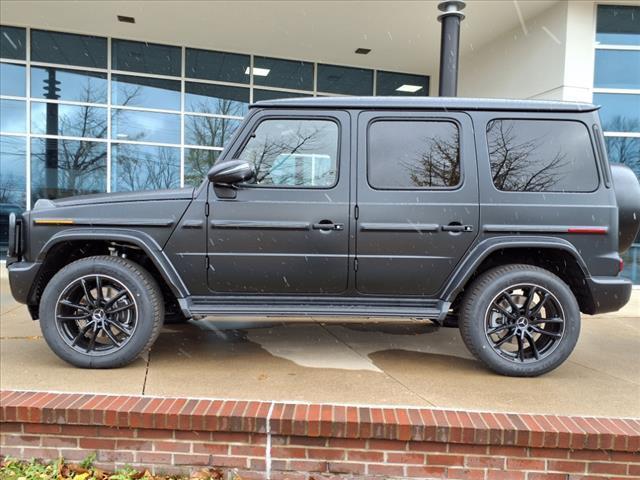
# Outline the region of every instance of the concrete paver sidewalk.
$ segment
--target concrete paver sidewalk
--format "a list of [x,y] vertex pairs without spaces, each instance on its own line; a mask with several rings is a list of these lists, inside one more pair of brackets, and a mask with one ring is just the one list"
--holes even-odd
[[437,328],[429,323],[390,324],[386,323],[334,323],[316,319],[311,323],[287,323],[273,319],[237,319],[191,322],[185,325],[165,327],[150,355],[125,368],[113,370],[82,370],[67,365],[52,353],[41,336],[38,323],[31,321],[25,307],[12,302],[5,277],[0,283],[0,388],[79,392],[132,394],[342,403],[430,406],[478,410],[632,417],[640,417],[640,291],[635,291],[632,301],[622,312],[596,317],[584,316],[581,337],[576,350],[565,364],[545,376],[529,379],[501,377],[487,371],[468,354],[456,329]]

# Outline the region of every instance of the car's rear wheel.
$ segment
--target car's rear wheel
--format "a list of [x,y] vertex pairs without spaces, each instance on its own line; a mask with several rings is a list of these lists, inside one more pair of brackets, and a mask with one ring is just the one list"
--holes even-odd
[[75,261],[58,272],[50,281],[44,291],[40,305],[40,324],[43,335],[48,344],[59,357],[78,367],[103,368],[113,368],[123,366],[133,361],[150,348],[158,335],[164,319],[162,295],[156,282],[148,272],[135,263],[122,258],[110,256],[95,256]]
[[484,273],[474,281],[465,293],[460,312],[460,328],[463,340],[472,354],[492,370],[503,375],[516,376],[536,376],[554,369],[564,362],[576,345],[580,329],[580,312],[576,299],[568,286],[557,276],[546,270],[528,265],[508,265],[495,268]]

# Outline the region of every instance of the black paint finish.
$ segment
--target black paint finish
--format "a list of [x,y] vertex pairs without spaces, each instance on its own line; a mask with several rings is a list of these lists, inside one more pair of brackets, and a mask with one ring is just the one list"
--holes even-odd
[[[614,189],[606,185],[612,176],[597,144],[598,116],[594,105],[551,102],[458,99],[326,98],[271,101],[255,105],[218,161],[235,159],[262,119],[320,119],[333,121],[339,128],[336,181],[332,186],[217,185],[204,180],[200,187],[163,191],[108,194],[39,201],[35,208],[18,219],[9,235],[17,250],[7,259],[12,295],[36,312],[42,285],[38,283],[52,259],[51,251],[70,257],[78,255],[73,246],[110,245],[117,254],[124,244],[128,252],[144,255],[186,316],[243,314],[298,315],[414,316],[443,321],[462,289],[486,259],[500,252],[536,251],[536,255],[561,254],[573,261],[585,280],[575,289],[585,313],[619,310],[629,298],[631,284],[619,276],[619,210]],[[589,141],[596,157],[599,181],[594,192],[500,191],[493,185],[486,126],[498,117],[580,122],[589,127]],[[374,188],[368,182],[369,127],[376,120],[446,122],[456,125],[459,138],[459,176],[446,187],[424,187],[433,183],[417,182],[416,188],[386,189]],[[622,206],[626,239],[638,225],[627,206]],[[389,155],[390,168],[401,168],[403,155]],[[515,256],[510,262],[528,261]],[[432,159],[424,165],[438,167]]]

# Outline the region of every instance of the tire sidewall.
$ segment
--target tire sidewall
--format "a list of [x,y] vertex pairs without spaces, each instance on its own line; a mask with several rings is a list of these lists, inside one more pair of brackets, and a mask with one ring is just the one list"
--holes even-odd
[[[473,354],[492,370],[503,375],[516,376],[537,376],[554,369],[566,360],[576,345],[580,331],[580,311],[576,299],[568,286],[559,278],[550,272],[534,267],[522,266],[499,267],[489,271],[476,280],[470,289],[470,294],[463,301],[460,329],[465,342]],[[565,323],[563,336],[559,343],[549,355],[534,363],[516,363],[502,357],[495,352],[485,332],[485,317],[490,304],[501,291],[520,284],[533,284],[544,288],[553,294],[563,310]]]
[[[156,323],[163,317],[162,304],[157,305],[158,287],[148,273],[132,262],[118,258],[116,262],[106,257],[96,257],[77,261],[60,270],[49,282],[43,293],[39,309],[40,325],[44,338],[52,350],[64,360],[76,366],[86,368],[111,368],[125,365],[136,359],[146,348],[157,332]],[[105,355],[93,356],[76,351],[65,342],[57,328],[56,319],[57,302],[63,290],[74,281],[90,274],[99,274],[111,277],[122,283],[133,295],[138,310],[136,328],[129,341],[119,350]],[[149,285],[144,283],[153,282],[149,292]]]

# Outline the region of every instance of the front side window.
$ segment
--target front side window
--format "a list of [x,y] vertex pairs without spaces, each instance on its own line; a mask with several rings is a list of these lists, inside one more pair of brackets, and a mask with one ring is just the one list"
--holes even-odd
[[373,188],[382,189],[450,188],[458,185],[461,179],[459,137],[458,125],[448,121],[396,120],[381,120],[371,124],[368,133],[368,181]]
[[592,192],[598,187],[598,176],[595,158],[587,127],[579,122],[566,121],[499,119],[489,122],[487,130],[489,153],[493,183],[500,190],[526,192]]
[[333,186],[337,180],[338,124],[329,120],[295,119],[271,119],[261,122],[237,158],[253,163],[256,174],[251,183],[264,186],[301,187],[306,188],[327,188]]

